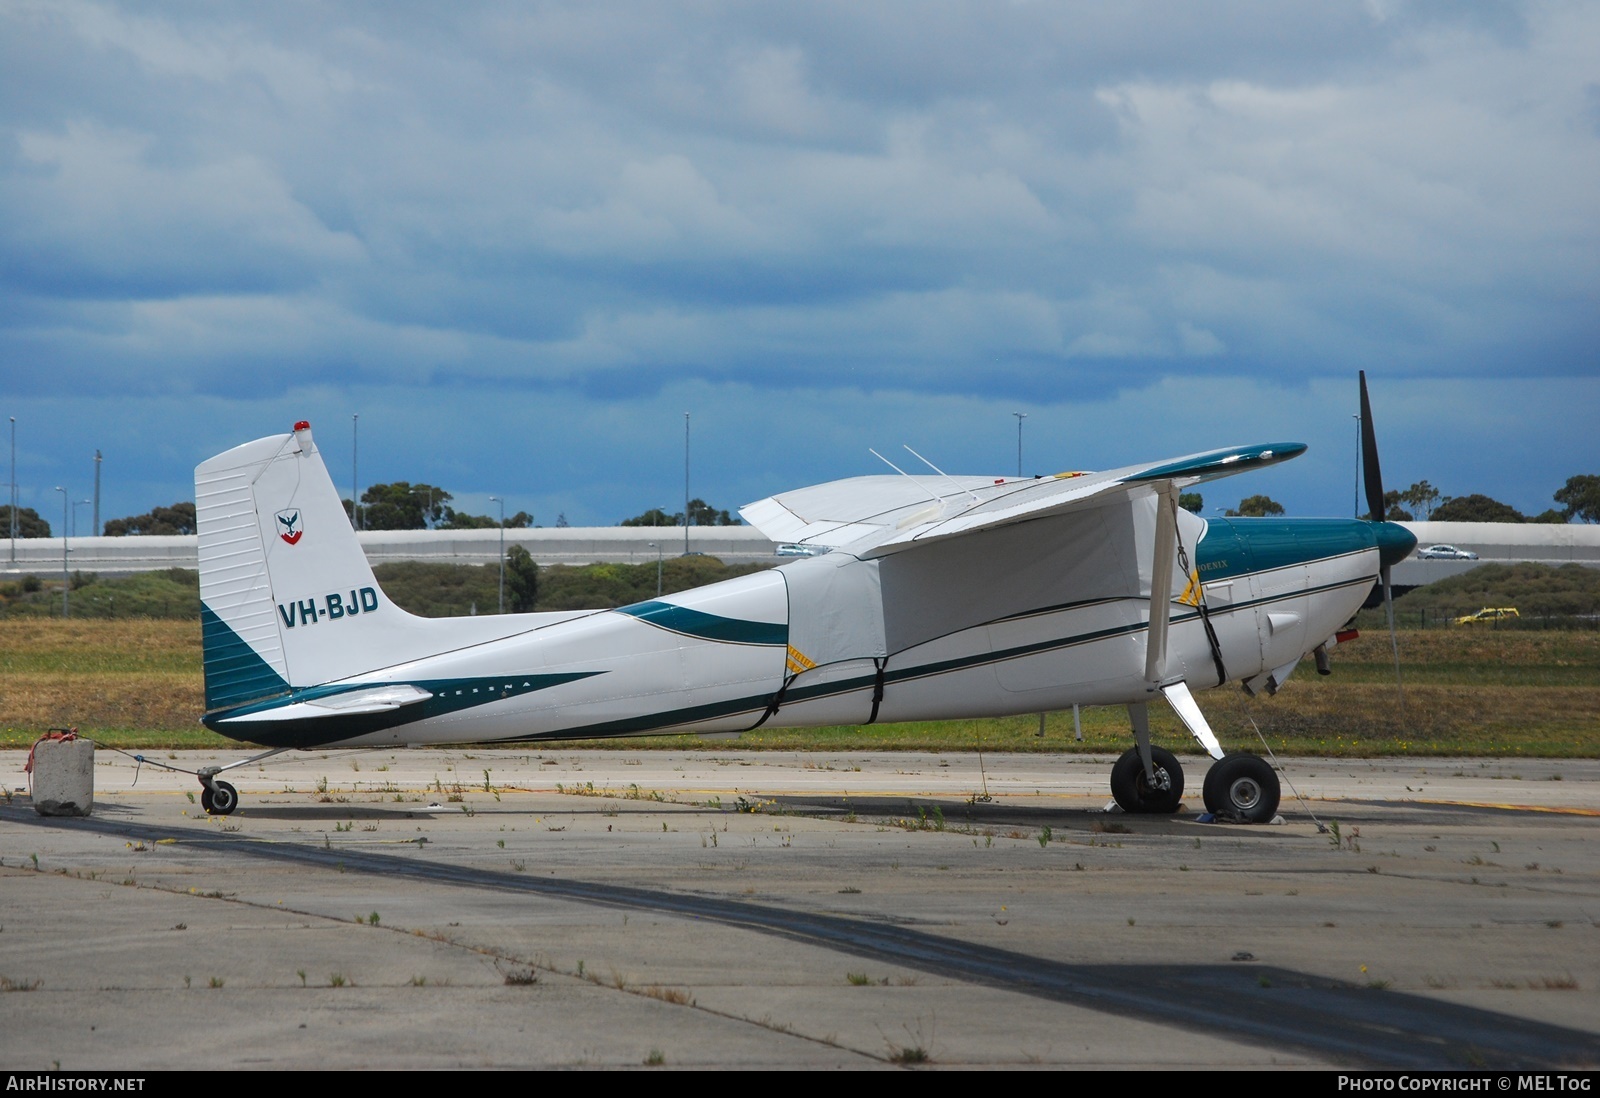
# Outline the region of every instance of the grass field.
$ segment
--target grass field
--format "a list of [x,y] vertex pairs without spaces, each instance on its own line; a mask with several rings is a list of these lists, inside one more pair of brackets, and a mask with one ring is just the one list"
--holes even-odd
[[[1387,634],[1371,632],[1333,652],[1334,675],[1318,677],[1308,660],[1275,699],[1250,699],[1235,687],[1196,693],[1226,748],[1260,748],[1252,721],[1275,752],[1346,756],[1433,755],[1600,757],[1600,632],[1437,629],[1400,633],[1405,703],[1400,703]],[[166,620],[76,620],[15,618],[0,620],[0,746],[24,748],[48,728],[72,726],[104,743],[125,747],[223,747],[231,743],[197,724],[203,705],[198,623]],[[1071,712],[1048,714],[1042,739],[1038,716],[797,731],[760,729],[738,741],[743,749],[1083,751],[1120,752],[1131,742],[1122,708],[1092,708],[1082,711],[1084,743],[1074,741]],[[1198,750],[1164,705],[1153,705],[1152,722],[1157,741],[1178,752]],[[621,741],[622,746],[692,746],[702,742],[693,736]]]

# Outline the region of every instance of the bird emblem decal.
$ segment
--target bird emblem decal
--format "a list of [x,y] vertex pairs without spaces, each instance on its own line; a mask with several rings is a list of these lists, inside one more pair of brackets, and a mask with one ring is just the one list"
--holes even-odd
[[300,539],[303,533],[300,511],[297,509],[279,511],[275,516],[280,528],[279,535],[283,541],[294,546]]

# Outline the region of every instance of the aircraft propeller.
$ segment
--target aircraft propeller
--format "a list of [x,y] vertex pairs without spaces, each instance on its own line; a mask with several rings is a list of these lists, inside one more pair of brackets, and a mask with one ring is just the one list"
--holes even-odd
[[[1369,509],[1368,520],[1374,522],[1385,522],[1385,497],[1365,372],[1359,372],[1361,453],[1365,487]],[[1391,566],[1385,561],[1380,562],[1380,576],[1388,626],[1394,658],[1400,705],[1403,711],[1404,699],[1391,585]]]

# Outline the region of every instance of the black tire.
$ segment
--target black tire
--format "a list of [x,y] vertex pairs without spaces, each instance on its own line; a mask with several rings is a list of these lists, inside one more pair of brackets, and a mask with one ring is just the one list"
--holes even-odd
[[227,816],[237,808],[239,801],[237,790],[229,782],[217,781],[212,789],[204,791],[202,795],[202,805],[209,814]]
[[208,787],[203,786],[200,797],[200,803],[205,812],[209,814],[213,812],[213,799],[212,790]]
[[1241,822],[1262,823],[1269,822],[1276,816],[1281,796],[1280,781],[1266,760],[1251,754],[1239,753],[1226,755],[1209,769],[1203,782],[1203,796],[1207,810],[1219,818]]
[[1179,809],[1184,786],[1182,767],[1172,752],[1152,746],[1151,753],[1157,784],[1152,786],[1145,773],[1143,763],[1137,747],[1125,752],[1113,766],[1110,781],[1112,793],[1117,803],[1125,812],[1144,814],[1173,814]]

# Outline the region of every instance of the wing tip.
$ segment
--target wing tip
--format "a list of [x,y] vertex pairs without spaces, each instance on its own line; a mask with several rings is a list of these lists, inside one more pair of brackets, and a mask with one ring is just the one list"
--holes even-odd
[[1130,483],[1181,477],[1194,477],[1198,479],[1210,479],[1276,464],[1298,457],[1307,450],[1307,444],[1294,442],[1276,442],[1232,447],[1189,456],[1146,469],[1127,478]]

